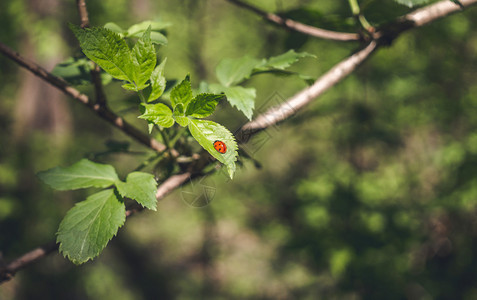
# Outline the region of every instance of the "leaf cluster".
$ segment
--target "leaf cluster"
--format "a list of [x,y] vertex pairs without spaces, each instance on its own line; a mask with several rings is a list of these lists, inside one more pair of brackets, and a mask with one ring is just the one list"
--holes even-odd
[[264,73],[270,73],[283,76],[296,75],[303,79],[309,84],[313,82],[312,78],[308,76],[285,70],[301,58],[308,57],[315,57],[314,55],[304,52],[298,53],[293,50],[289,51],[280,55],[272,57],[268,59],[258,59],[246,56],[236,59],[225,59],[220,62],[216,69],[216,74],[219,84],[213,84],[209,85],[209,90],[215,93],[223,92],[226,96],[230,104],[240,110],[250,121],[252,118],[256,96],[256,92],[255,88],[245,88],[239,85],[253,76]]
[[125,211],[124,198],[133,199],[145,208],[156,210],[156,194],[157,184],[153,175],[141,172],[133,172],[128,175],[125,181],[120,180],[113,166],[104,164],[95,163],[85,158],[69,167],[58,167],[38,173],[38,177],[53,188],[59,190],[73,190],[93,187],[105,189],[90,196],[84,201],[78,203],[66,214],[59,227],[57,234],[57,241],[60,245],[59,250],[74,263],[81,264],[98,256],[125,221]]

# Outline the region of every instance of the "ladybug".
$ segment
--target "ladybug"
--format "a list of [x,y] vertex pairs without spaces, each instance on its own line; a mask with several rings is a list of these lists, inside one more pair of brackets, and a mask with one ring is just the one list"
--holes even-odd
[[218,151],[218,152],[223,154],[226,153],[227,149],[227,148],[224,142],[219,140],[218,140],[213,143],[214,148]]

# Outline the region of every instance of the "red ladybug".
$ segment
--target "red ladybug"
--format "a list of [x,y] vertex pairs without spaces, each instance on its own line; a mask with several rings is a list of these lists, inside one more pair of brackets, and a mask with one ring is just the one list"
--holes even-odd
[[213,143],[214,148],[218,151],[218,152],[223,154],[226,153],[227,149],[227,148],[224,142],[218,140]]

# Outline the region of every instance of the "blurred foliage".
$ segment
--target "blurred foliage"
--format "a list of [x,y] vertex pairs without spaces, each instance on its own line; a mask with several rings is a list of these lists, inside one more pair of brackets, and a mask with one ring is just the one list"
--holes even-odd
[[[1,299],[298,299],[476,299],[477,292],[477,128],[477,12],[475,8],[402,35],[388,48],[381,49],[354,74],[333,88],[295,117],[254,137],[246,147],[247,152],[263,166],[258,170],[246,159],[232,182],[221,172],[177,191],[159,203],[157,212],[145,212],[130,219],[100,257],[82,267],[76,267],[56,253],[18,273],[14,279],[0,287]],[[59,165],[66,166],[89,154],[107,152],[110,145],[128,141],[126,137],[68,99],[74,125],[69,137],[60,137],[39,129],[32,129],[27,137],[15,138],[14,132],[16,100],[24,72],[0,55],[0,138],[0,249],[7,260],[50,240],[66,210],[87,196],[84,192],[53,192],[35,177],[35,172]],[[281,54],[291,48],[317,55],[317,60],[300,62],[293,69],[317,77],[359,46],[305,38],[262,21],[256,16],[221,0],[139,1],[87,1],[92,25],[114,22],[124,28],[149,18],[172,23],[168,31],[169,45],[160,49],[160,56],[168,59],[165,74],[169,80],[181,78],[188,72],[195,78],[213,82],[215,68],[221,59],[245,56],[264,57]],[[0,4],[0,40],[18,50],[27,35],[39,35],[32,45],[39,52],[60,56],[58,61],[78,52],[77,45],[64,24],[79,21],[73,3],[63,3],[44,16],[34,12],[34,1],[2,0]],[[329,29],[353,30],[356,26],[346,1],[288,1],[262,0],[253,2],[264,9],[284,13],[306,23],[310,18]],[[278,78],[265,74],[251,78],[249,85],[257,88],[256,114],[281,102],[307,85],[297,77]],[[126,150],[98,157],[99,161],[115,165],[121,178],[150,156],[146,149],[132,142]],[[146,132],[146,126],[136,119],[137,111],[128,109],[138,101],[114,82],[106,90],[112,108]],[[363,10],[369,22],[378,25],[410,10],[390,0],[378,1],[367,0]],[[212,118],[232,129],[238,128],[247,120],[228,105],[223,105]],[[214,188],[212,203],[200,209],[193,208],[182,201],[184,192],[200,193],[204,187]],[[90,87],[81,87],[81,91],[94,95]]]

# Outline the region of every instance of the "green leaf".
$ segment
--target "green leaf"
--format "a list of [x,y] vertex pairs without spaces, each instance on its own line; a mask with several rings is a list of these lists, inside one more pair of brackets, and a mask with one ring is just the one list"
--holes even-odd
[[111,22],[107,22],[103,27],[121,35],[123,35],[125,31],[120,26],[115,23]]
[[157,201],[155,196],[157,187],[157,183],[155,180],[153,175],[151,174],[140,172],[131,172],[127,177],[126,182],[118,181],[116,184],[117,189],[122,196],[135,200],[144,207],[156,211],[156,205]]
[[184,107],[184,106],[182,103],[178,103],[175,108],[173,113],[173,117],[178,124],[184,127],[186,127],[189,123],[190,119],[189,118],[185,116]]
[[121,197],[117,195],[113,189],[108,189],[92,195],[84,201],[78,203],[71,209],[67,213],[60,225],[57,234],[57,242],[60,243],[59,250],[75,264],[81,264],[98,256],[125,221],[125,207]]
[[428,0],[393,0],[396,2],[403,5],[407,6],[411,8],[415,6],[424,4],[430,1]]
[[131,52],[123,39],[117,34],[107,29],[98,27],[81,29],[81,28],[70,23],[70,28],[78,39],[83,52],[86,56],[97,64],[112,76],[117,79],[133,82],[134,78],[134,70],[132,60]]
[[139,39],[135,45],[132,50],[132,56],[133,62],[135,66],[135,82],[139,90],[146,88],[145,84],[149,79],[153,71],[156,64],[156,56],[155,49],[151,41],[150,36],[151,30],[149,26],[143,36]]
[[314,77],[307,75],[302,74],[298,74],[298,77],[306,82],[306,84],[310,86],[313,85],[316,79]]
[[166,22],[152,21],[145,21],[140,23],[132,25],[129,29],[128,27],[127,34],[130,36],[134,36],[138,34],[142,35],[143,32],[147,30],[148,27],[150,27],[152,31],[157,31],[162,30],[170,26],[171,24]]
[[[72,85],[79,85],[88,84],[92,82],[91,76],[91,72],[93,65],[90,60],[85,57],[78,58],[74,57],[70,57],[55,66],[51,73],[54,75],[62,78]],[[112,78],[108,73],[102,72],[101,75],[102,83],[105,85],[111,82]]]
[[95,163],[86,159],[83,159],[69,167],[64,168],[62,167],[58,167],[45,171],[39,172],[37,175],[41,180],[55,189],[60,190],[69,190],[92,187],[108,187],[118,180],[118,177],[113,167],[110,165]]
[[155,104],[142,104],[143,111],[142,115],[138,116],[138,118],[144,119],[157,125],[167,128],[173,126],[174,120],[172,117],[172,113],[171,109],[164,104],[160,103]]
[[152,32],[151,33],[151,39],[152,43],[162,45],[167,45],[168,41],[166,36],[159,32],[154,31]]
[[192,91],[190,81],[190,77],[191,76],[187,75],[184,80],[172,89],[170,95],[172,107],[175,109],[176,105],[180,103],[183,105],[184,109],[186,109],[189,102],[191,101],[192,97]]
[[136,84],[132,83],[126,83],[122,85],[121,86],[121,87],[127,90],[138,92],[140,90]]
[[160,97],[163,93],[165,89],[166,85],[166,80],[164,76],[164,69],[167,59],[164,59],[160,65],[156,66],[150,77],[151,87],[152,88],[151,92],[148,97],[147,102],[153,101],[154,100]]
[[235,59],[225,59],[221,61],[218,65],[216,69],[216,75],[219,81],[222,85],[227,87],[233,85],[240,83],[251,76],[253,70],[264,63],[264,61],[249,57],[250,56],[246,56],[241,58]]
[[173,115],[176,116],[185,116],[185,112],[184,105],[181,103],[179,103],[175,106]]
[[144,22],[137,24],[131,26],[127,31],[127,35],[133,37],[139,37],[146,31],[148,27],[151,27],[151,39],[152,43],[163,45],[167,45],[167,38],[159,31],[164,29],[171,25],[169,23],[153,21],[144,21]]
[[303,74],[296,72],[285,70],[273,68],[265,68],[261,69],[258,69],[254,70],[254,74],[253,75],[265,73],[269,73],[278,76],[296,76],[305,81],[308,85],[312,85],[315,81],[313,77]]
[[317,57],[309,53],[304,52],[298,53],[296,52],[292,49],[285,53],[274,57],[269,58],[263,67],[266,68],[285,69],[289,67],[296,62],[301,58],[306,57]]
[[[232,179],[236,168],[235,166],[235,162],[237,158],[237,144],[231,132],[221,125],[211,121],[190,119],[188,127],[192,135],[199,143],[207,151],[220,162],[226,165],[230,177]],[[224,142],[227,148],[226,153],[222,154],[215,149],[213,143],[218,140]]]
[[229,103],[234,106],[239,110],[244,113],[245,116],[250,120],[251,120],[253,113],[256,95],[256,90],[253,88],[246,88],[239,86],[230,87],[226,87],[216,84],[211,84],[208,88],[215,93],[224,92],[226,96]]
[[174,116],[175,121],[181,126],[184,127],[188,126],[189,124],[190,119],[188,117],[180,116]]
[[224,98],[224,95],[202,93],[193,98],[189,104],[186,111],[185,115],[197,118],[205,118],[213,113],[220,99]]

